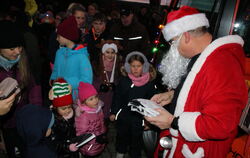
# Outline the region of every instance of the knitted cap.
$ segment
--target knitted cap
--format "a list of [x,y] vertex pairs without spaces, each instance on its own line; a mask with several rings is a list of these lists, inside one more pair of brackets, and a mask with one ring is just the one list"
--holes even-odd
[[104,54],[107,49],[112,48],[115,52],[116,54],[118,51],[116,44],[113,43],[109,44],[107,43],[103,45],[102,50],[102,54],[103,52]]
[[97,95],[97,92],[93,85],[88,83],[80,82],[79,84],[78,91],[78,95],[80,100],[83,101],[92,96]]
[[54,107],[60,107],[69,105],[73,104],[73,102],[71,92],[70,86],[64,79],[60,78],[60,79],[55,80],[52,87],[53,94],[53,98],[52,102]]
[[74,16],[69,16],[68,18],[64,20],[61,24],[58,25],[57,30],[57,34],[58,34],[69,40],[74,41],[78,41],[80,37],[80,31],[78,27],[77,26],[77,22]]
[[188,6],[184,6],[179,9],[175,11],[170,12],[167,17],[167,23],[163,29],[162,32],[164,36],[164,38],[168,41],[177,36],[185,32],[196,29],[196,28],[204,26],[209,27],[209,22],[205,14],[201,13],[196,9]]
[[18,29],[17,24],[16,26],[13,22],[5,20],[1,20],[3,21],[0,21],[0,48],[14,48],[19,46],[23,46],[24,45],[24,41],[23,36],[19,30]]

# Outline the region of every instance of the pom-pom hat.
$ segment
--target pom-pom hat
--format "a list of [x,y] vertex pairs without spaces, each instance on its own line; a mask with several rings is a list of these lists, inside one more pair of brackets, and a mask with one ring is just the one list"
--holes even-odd
[[51,97],[52,103],[54,107],[60,107],[69,105],[73,104],[73,101],[71,91],[71,87],[64,79],[60,78],[56,80],[55,80],[53,84],[52,89],[50,93],[52,93],[50,97]]
[[78,94],[80,101],[83,101],[87,99],[92,96],[97,95],[97,92],[93,85],[88,83],[80,82],[79,85],[78,90]]
[[162,32],[166,41],[168,41],[177,36],[185,32],[196,29],[196,28],[204,26],[209,27],[209,22],[205,14],[201,13],[196,9],[188,6],[183,6],[178,10],[170,12],[167,17],[167,23],[163,29]]
[[69,16],[68,18],[64,20],[61,24],[58,25],[57,30],[57,34],[58,34],[69,40],[74,41],[75,41],[75,42],[79,40],[80,36],[80,31],[78,27],[77,26],[77,22],[74,16]]

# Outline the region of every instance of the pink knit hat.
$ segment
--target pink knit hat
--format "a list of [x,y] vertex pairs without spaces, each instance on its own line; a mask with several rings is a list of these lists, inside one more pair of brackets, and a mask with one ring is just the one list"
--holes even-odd
[[78,92],[79,90],[78,94],[80,101],[83,101],[92,96],[97,95],[97,92],[93,85],[88,83],[81,82],[79,83]]

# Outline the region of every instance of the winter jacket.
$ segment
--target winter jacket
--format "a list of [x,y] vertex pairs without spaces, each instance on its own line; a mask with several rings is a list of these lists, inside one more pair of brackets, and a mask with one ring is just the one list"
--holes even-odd
[[150,99],[153,95],[157,93],[157,88],[156,90],[154,80],[152,81],[150,81],[144,85],[139,87],[135,86],[133,86],[132,80],[128,77],[122,77],[119,83],[116,87],[113,99],[111,110],[111,114],[117,114],[117,113],[120,109],[128,111],[130,111],[130,107],[127,106],[129,101],[140,98],[146,99]]
[[74,116],[71,118],[67,120],[65,119],[56,112],[54,112],[55,118],[55,122],[52,128],[52,133],[49,138],[50,140],[50,144],[54,149],[57,153],[59,158],[78,158],[78,152],[72,152],[69,150],[69,146],[71,143],[72,138],[76,138],[76,134],[74,124]]
[[111,38],[115,40],[118,40],[123,48],[119,53],[125,58],[127,54],[133,51],[138,51],[143,53],[147,56],[148,56],[149,46],[149,38],[148,33],[145,27],[141,24],[134,18],[131,24],[131,25],[124,27],[121,22],[118,23],[112,26],[110,30]]
[[[85,106],[83,111],[79,106],[76,109],[76,116],[75,120],[76,128],[76,132],[77,136],[87,133],[92,133],[98,136],[105,133],[106,132],[106,128],[104,124],[104,115],[102,111],[102,107],[100,103],[99,103],[98,107],[94,108],[90,108],[86,106]],[[93,156],[97,155],[98,154],[104,149],[105,145],[106,144],[100,144],[96,142],[96,139],[94,139],[92,140],[80,148],[80,152],[84,154],[84,155]],[[79,115],[80,113],[80,117]]]
[[167,152],[167,157],[175,157],[182,158],[187,157],[204,158],[225,158],[236,135],[241,113],[247,102],[247,91],[244,79],[244,52],[242,47],[244,42],[240,36],[232,35],[220,38],[214,41],[203,51],[194,64],[185,81],[178,97],[174,115],[179,117],[178,123],[179,129],[177,130],[170,128],[170,132],[172,137],[173,146],[170,151]]
[[72,94],[74,101],[78,95],[78,88],[77,90],[80,81],[87,83],[92,83],[93,76],[91,64],[90,64],[88,52],[86,47],[80,49],[74,50],[71,49],[66,47],[61,47],[57,52],[53,71],[51,75],[50,80],[54,80],[61,77],[65,79],[72,87]]
[[[16,112],[20,109],[27,104],[43,105],[42,104],[42,100],[41,87],[35,83],[35,81],[32,77],[29,84],[26,88],[25,88],[21,90],[21,97],[19,102],[14,104],[11,108],[11,110],[5,115],[0,117],[0,119],[4,128],[12,128],[16,127]],[[0,82],[6,78],[9,77],[11,77],[17,80],[19,84],[21,82],[20,75],[21,73],[18,68],[18,65],[15,65],[8,71],[7,72],[4,68],[0,67]]]
[[52,117],[52,112],[47,108],[40,106],[30,104],[25,106],[17,113],[17,128],[18,132],[25,144],[25,158],[57,158],[56,153],[51,149],[49,147],[47,143],[47,139],[45,136]]

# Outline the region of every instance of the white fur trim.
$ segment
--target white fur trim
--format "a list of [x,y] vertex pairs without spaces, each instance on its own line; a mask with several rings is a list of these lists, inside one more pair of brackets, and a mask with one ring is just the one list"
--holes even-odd
[[209,23],[208,19],[207,19],[205,14],[201,13],[197,14],[191,15],[188,15],[183,17],[179,19],[173,21],[169,23],[163,28],[162,32],[166,41],[168,41],[174,37],[175,37],[181,34],[182,33],[192,30],[196,29],[197,28],[203,26],[209,27]]
[[[240,36],[236,35],[230,35],[228,36],[227,36],[219,38],[210,44],[201,54],[194,64],[186,79],[180,92],[177,101],[177,103],[174,116],[180,116],[184,112],[184,108],[187,98],[189,91],[192,85],[197,74],[198,73],[205,62],[208,56],[209,56],[213,53],[215,49],[226,44],[234,43],[239,44],[242,46],[243,46],[244,42],[242,38]],[[175,136],[178,136],[178,131],[173,129],[170,129],[170,133]],[[180,127],[181,125],[179,125],[179,127],[183,132],[183,127]],[[197,132],[195,131],[196,132],[191,135],[197,135]],[[173,146],[176,146],[176,143],[175,145],[173,140]],[[171,153],[174,152],[172,147]],[[182,121],[179,120],[181,124]]]
[[179,130],[182,135],[186,140],[191,141],[205,141],[205,140],[199,137],[196,131],[196,125],[195,125],[197,117],[200,115],[200,112],[185,112],[181,114],[178,121]]
[[109,44],[107,43],[103,45],[102,50],[102,54],[103,52],[104,54],[107,49],[112,48],[115,52],[116,54],[118,51],[116,44],[113,43]]
[[204,149],[201,147],[198,148],[195,153],[191,153],[193,152],[189,149],[188,145],[184,144],[182,150],[183,151],[181,151],[185,158],[201,158],[205,156],[204,153]]
[[177,139],[173,137],[172,138],[172,144],[173,146],[172,147],[168,158],[173,158],[174,153],[176,149],[177,143]]
[[244,42],[242,38],[240,36],[236,35],[230,35],[228,36],[227,36],[219,38],[210,44],[201,54],[194,64],[186,79],[180,92],[177,101],[177,105],[175,111],[175,116],[179,116],[184,112],[184,108],[189,91],[191,87],[196,76],[205,62],[208,56],[209,56],[213,53],[215,49],[226,44],[235,43],[239,44],[243,46]]

